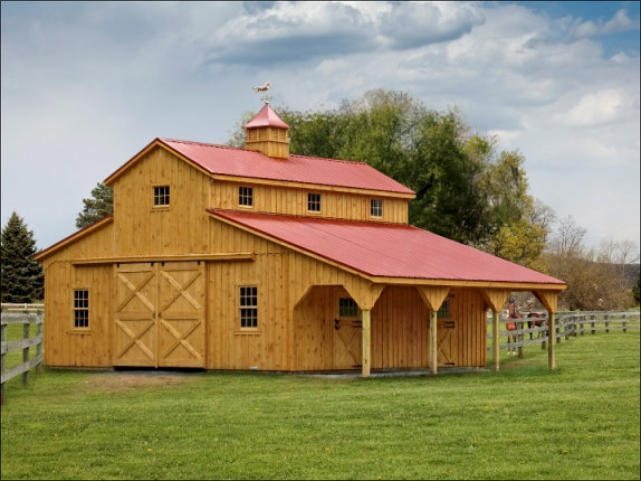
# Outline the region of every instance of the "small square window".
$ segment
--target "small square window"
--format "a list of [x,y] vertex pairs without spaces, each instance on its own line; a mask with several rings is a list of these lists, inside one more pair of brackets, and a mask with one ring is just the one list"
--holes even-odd
[[339,317],[358,317],[358,306],[352,298],[339,298]]
[[154,186],[154,206],[169,206],[170,202],[170,186]]
[[308,193],[308,211],[316,212],[320,212],[321,210],[321,195],[317,193]]
[[383,213],[383,203],[382,199],[371,199],[371,216],[374,217],[382,217]]
[[240,328],[258,328],[258,309],[257,300],[258,294],[256,286],[242,286],[240,289]]
[[249,187],[245,187],[241,186],[239,189],[239,206],[253,206],[253,188]]
[[74,289],[73,305],[74,327],[77,328],[89,328],[89,297],[87,289]]
[[440,319],[449,319],[450,317],[450,310],[449,301],[445,300],[442,304],[440,308],[437,312],[437,317]]

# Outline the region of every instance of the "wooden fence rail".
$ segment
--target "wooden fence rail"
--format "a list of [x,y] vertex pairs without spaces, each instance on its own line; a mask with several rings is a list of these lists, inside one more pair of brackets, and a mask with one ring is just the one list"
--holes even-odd
[[[623,312],[585,311],[579,312],[569,311],[557,313],[555,331],[557,343],[574,337],[601,332],[607,333],[617,331],[627,332],[640,330],[640,311],[627,311]],[[516,320],[517,329],[512,331],[502,330],[498,334],[508,342],[499,345],[502,350],[514,350],[521,356],[523,347],[536,344],[545,350],[549,336],[546,312],[534,320],[543,322],[541,326],[528,327],[527,313],[522,320]],[[488,346],[492,345],[491,341],[493,337],[490,329],[487,335],[488,339]],[[501,323],[505,325],[506,320],[502,318]],[[488,324],[492,324],[492,320],[488,319]],[[491,347],[486,348],[490,351]]]
[[[23,384],[27,385],[29,372],[34,367],[37,371],[43,360],[43,352],[42,348],[43,342],[42,328],[43,324],[43,306],[39,304],[8,304],[2,303],[0,317],[0,332],[1,336],[0,349],[1,360],[0,367],[0,404],[4,404],[4,383],[21,374]],[[9,353],[22,351],[22,363],[6,370],[6,357]],[[22,325],[22,338],[17,340],[7,340],[7,333],[10,325]],[[31,347],[35,348],[35,356],[30,359],[29,355]],[[35,326],[35,337],[30,337],[31,326]]]

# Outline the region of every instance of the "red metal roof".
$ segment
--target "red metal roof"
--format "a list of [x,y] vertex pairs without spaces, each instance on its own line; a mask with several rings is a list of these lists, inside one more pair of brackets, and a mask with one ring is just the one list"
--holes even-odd
[[271,108],[267,102],[258,113],[245,126],[245,128],[268,127],[272,127],[283,128],[288,129],[289,127]]
[[219,145],[172,139],[160,138],[161,142],[211,173],[223,175],[314,184],[408,194],[415,194],[412,190],[365,163],[298,155],[291,154],[287,160],[271,158],[259,152]]
[[564,285],[563,281],[513,263],[416,227],[403,224],[393,224],[265,214],[215,209],[209,209],[212,215],[286,243],[371,276],[467,281],[478,281]]

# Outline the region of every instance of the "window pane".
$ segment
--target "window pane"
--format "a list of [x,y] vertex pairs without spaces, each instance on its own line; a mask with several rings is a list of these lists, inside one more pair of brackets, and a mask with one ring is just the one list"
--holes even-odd
[[239,187],[239,205],[249,206],[253,206],[253,188],[249,187]]
[[154,205],[156,206],[169,205],[170,195],[170,190],[169,186],[154,186]]
[[350,298],[339,298],[339,313],[340,317],[356,317],[358,314],[358,307],[354,300]]
[[239,288],[240,300],[240,324],[241,328],[256,328],[258,324],[258,311],[257,307],[258,303],[258,290],[256,286],[243,286]]
[[440,318],[446,318],[446,319],[450,317],[449,310],[449,305],[448,300],[444,301],[440,308],[437,312],[437,317]]
[[74,289],[73,308],[74,327],[79,328],[86,328],[89,324],[89,301],[88,290],[84,289]]
[[317,212],[321,210],[321,195],[316,193],[309,193],[308,196],[308,210],[311,211],[315,211]]
[[383,201],[380,199],[372,199],[371,202],[371,216],[377,217],[381,217],[383,212]]

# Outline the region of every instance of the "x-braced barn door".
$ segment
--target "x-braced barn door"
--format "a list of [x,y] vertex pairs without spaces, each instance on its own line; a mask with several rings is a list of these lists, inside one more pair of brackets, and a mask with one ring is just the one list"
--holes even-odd
[[457,354],[457,338],[456,321],[452,320],[439,320],[437,329],[438,337],[438,366],[456,366]]
[[350,369],[360,367],[362,363],[362,321],[355,319],[335,319],[334,324],[334,330],[335,334],[334,343],[334,367],[337,369]]
[[113,362],[114,366],[193,367],[204,367],[205,335],[204,317],[205,301],[204,263],[192,262],[120,264],[115,268],[116,284],[116,299]]

